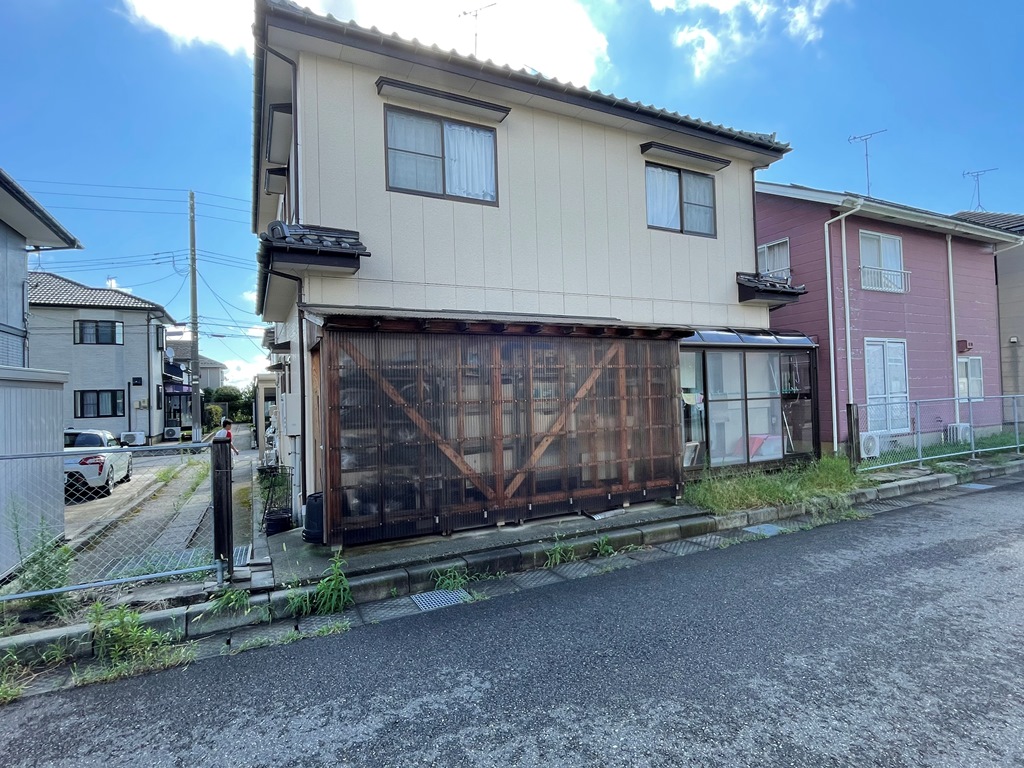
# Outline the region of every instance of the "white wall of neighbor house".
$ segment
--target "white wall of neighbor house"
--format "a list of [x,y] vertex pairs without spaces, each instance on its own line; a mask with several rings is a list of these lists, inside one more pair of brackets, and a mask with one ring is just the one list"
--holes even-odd
[[[116,435],[126,431],[143,431],[149,436],[160,435],[163,427],[163,411],[157,409],[156,388],[162,381],[162,352],[156,349],[156,321],[149,319],[146,312],[100,309],[33,306],[29,317],[29,334],[32,341],[31,360],[33,367],[69,371],[69,380],[63,391],[62,412],[63,425],[84,429],[108,430]],[[75,391],[124,391],[124,415],[118,416],[81,418],[75,415]],[[123,322],[123,344],[76,344],[74,334],[75,320]],[[142,385],[128,385],[136,377],[142,378]]]
[[[530,106],[515,104],[503,123],[490,122],[378,95],[374,82],[381,72],[305,53],[300,58],[298,100],[302,223],[355,229],[372,253],[354,277],[307,276],[304,299],[313,304],[443,309],[617,318],[630,322],[768,327],[768,309],[738,304],[734,273],[756,268],[750,160],[734,157],[726,169],[714,173],[717,235],[709,237],[650,229],[647,224],[645,161],[638,145],[653,139],[687,148],[685,136],[643,133],[588,121],[586,109],[571,117],[542,109],[545,99],[534,98]],[[384,107],[385,103],[496,128],[498,205],[447,200],[386,190]]]

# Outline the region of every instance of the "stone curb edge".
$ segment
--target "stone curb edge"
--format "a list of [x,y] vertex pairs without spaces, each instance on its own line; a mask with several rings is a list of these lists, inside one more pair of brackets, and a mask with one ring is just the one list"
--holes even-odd
[[[474,573],[518,572],[543,567],[550,545],[546,540],[352,577],[349,581],[356,604],[429,591],[434,588],[433,572],[453,567],[465,568]],[[615,548],[655,545],[721,531],[795,518],[808,512],[808,505],[796,504],[736,512],[720,516],[704,515],[650,523],[569,538],[564,541],[580,559],[585,559],[603,536]],[[211,602],[147,612],[142,615],[143,624],[180,640],[195,639],[248,626],[295,618],[287,603],[290,590],[277,589],[268,593],[251,595],[248,609],[215,612]],[[71,658],[87,658],[93,656],[93,639],[89,624],[80,624],[0,638],[0,658],[12,651],[23,664],[41,661],[48,648],[59,647]],[[963,478],[942,473],[895,481],[847,493],[850,504],[861,504],[945,488],[978,480],[1024,472],[1024,459],[997,466],[989,466],[965,472]],[[296,588],[299,593],[311,593],[317,588],[314,584]]]

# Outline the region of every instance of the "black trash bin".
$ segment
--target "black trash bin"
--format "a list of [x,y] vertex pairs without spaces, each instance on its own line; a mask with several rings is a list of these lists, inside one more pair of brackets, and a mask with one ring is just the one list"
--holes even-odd
[[302,533],[302,540],[311,543],[323,543],[324,527],[323,492],[317,492],[308,496],[306,504],[305,517]]

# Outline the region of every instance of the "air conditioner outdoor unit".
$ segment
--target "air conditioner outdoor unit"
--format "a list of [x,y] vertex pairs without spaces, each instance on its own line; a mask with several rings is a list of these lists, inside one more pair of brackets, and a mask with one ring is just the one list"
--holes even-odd
[[146,436],[145,432],[139,431],[129,431],[127,432],[122,432],[120,436],[121,442],[131,446],[141,446],[146,444]]
[[946,425],[944,435],[945,442],[951,444],[970,443],[972,434],[971,425],[968,423],[952,423]]
[[861,458],[876,458],[880,455],[881,449],[881,441],[880,436],[876,433],[865,433],[860,435],[860,454]]
[[166,427],[163,432],[163,436],[165,440],[180,440],[181,436],[181,427]]

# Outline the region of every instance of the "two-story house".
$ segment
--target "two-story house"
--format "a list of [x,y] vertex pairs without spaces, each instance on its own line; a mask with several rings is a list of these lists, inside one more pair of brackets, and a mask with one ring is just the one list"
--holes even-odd
[[686,471],[814,455],[814,345],[805,335],[768,332],[768,307],[797,299],[802,290],[755,275],[752,175],[789,151],[775,136],[737,130],[311,14],[284,0],[256,3],[253,228],[260,236],[257,310],[274,327],[274,368],[279,371],[279,455],[296,466],[297,493],[323,510],[323,529],[310,535],[332,545],[439,532],[569,512],[596,512],[636,501],[676,495]]
[[0,425],[0,454],[9,459],[0,463],[0,509],[4,510],[0,525],[0,578],[18,566],[24,553],[37,544],[39,535],[48,541],[64,534],[62,460],[58,457],[12,458],[22,454],[42,454],[62,451],[63,444],[60,406],[68,376],[63,365],[47,371],[32,359],[27,323],[28,307],[28,253],[81,248],[80,242],[7,173],[0,169]]
[[798,302],[772,311],[773,326],[799,328],[819,341],[822,360],[818,399],[823,440],[837,451],[848,438],[846,403],[863,406],[859,428],[867,455],[918,432],[929,440],[968,441],[967,421],[996,430],[1005,416],[996,397],[1002,394],[995,252],[1019,241],[1018,236],[965,220],[860,195],[819,190],[800,186],[756,183],[758,272],[807,285],[808,293]]
[[162,306],[118,289],[89,287],[52,273],[32,271],[29,275],[29,333],[33,341],[33,363],[39,366],[70,371],[70,379],[65,391],[61,411],[65,426],[108,430],[117,435],[127,432],[142,433],[142,437],[132,442],[146,443],[162,439],[164,424],[164,357],[166,325],[175,322]]

